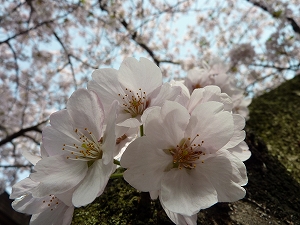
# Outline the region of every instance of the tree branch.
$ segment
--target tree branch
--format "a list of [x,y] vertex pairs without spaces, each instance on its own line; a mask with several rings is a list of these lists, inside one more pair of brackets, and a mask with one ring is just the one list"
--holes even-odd
[[31,167],[34,165],[29,164],[27,165],[0,165],[0,168],[18,168],[27,167]]
[[[117,19],[121,24],[129,33],[129,36],[130,34],[132,40],[149,54],[157,66],[164,62],[164,63],[181,64],[177,62],[173,62],[170,60],[163,60],[159,59],[159,57],[155,55],[154,51],[151,49],[150,49],[148,45],[141,41],[139,39],[140,36],[136,30],[135,31],[131,30],[127,21],[123,18],[119,19]],[[98,0],[99,4],[101,10],[106,12],[109,13],[109,11],[107,8],[107,4],[102,0]],[[178,2],[174,7],[175,7],[184,2],[183,0],[182,2]],[[168,11],[171,7],[166,10],[164,11]],[[116,13],[114,12],[113,12],[114,14]],[[118,18],[117,16],[116,18]]]
[[40,144],[40,142],[39,142],[34,138],[26,134],[23,134],[22,136],[27,138],[31,140],[37,145],[39,146]]
[[[274,18],[279,18],[277,17],[276,17],[274,13],[272,13],[261,1],[249,0],[245,0],[260,8],[271,15]],[[291,25],[295,33],[298,33],[300,36],[300,28],[299,26],[293,18],[289,17],[284,17]]]
[[137,31],[131,31],[130,27],[129,29],[129,24],[122,18],[120,21],[120,22],[123,26],[130,34],[131,37],[133,41],[145,50],[152,58],[157,66],[159,66],[160,62],[160,61],[155,55],[153,51],[144,43],[138,40],[138,35]]
[[300,63],[296,65],[291,65],[288,67],[281,67],[273,65],[261,64],[250,64],[251,66],[262,67],[267,68],[271,68],[279,70],[279,71],[288,70],[298,71],[300,67]]
[[71,57],[69,56],[71,56],[68,51],[64,44],[60,38],[54,30],[53,29],[53,34],[58,42],[60,43],[65,53],[65,56],[66,54],[68,60],[68,64],[70,65],[72,75],[74,84],[75,85],[75,89],[77,89],[77,84],[75,76],[75,73],[72,61],[71,62]]
[[84,65],[89,67],[93,69],[97,69],[100,67],[92,65],[88,63],[85,61],[84,61],[78,57],[74,55],[70,54],[70,58],[71,57],[80,62]]
[[10,37],[9,36],[6,40],[0,41],[0,44],[6,43],[12,39],[14,39],[21,35],[23,35],[29,33],[29,32],[38,28],[45,25],[48,25],[58,20],[66,17],[71,13],[75,11],[80,5],[78,4],[76,8],[74,8],[66,13],[66,14],[56,17],[56,18],[44,21],[43,21],[32,27],[15,34]]
[[17,55],[14,49],[13,48],[13,47],[9,42],[10,41],[5,42],[11,50],[12,51],[15,62],[16,79],[17,88],[19,85],[19,69]]
[[9,142],[10,142],[16,138],[21,137],[19,136],[24,136],[26,132],[35,131],[39,133],[43,132],[42,131],[39,127],[41,125],[47,122],[49,120],[44,120],[46,121],[43,121],[31,127],[25,128],[20,129],[19,131],[8,136],[0,141],[0,146],[1,146]]

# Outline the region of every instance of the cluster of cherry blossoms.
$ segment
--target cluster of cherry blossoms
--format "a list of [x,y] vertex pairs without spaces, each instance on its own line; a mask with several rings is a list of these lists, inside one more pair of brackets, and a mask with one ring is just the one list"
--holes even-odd
[[227,94],[231,98],[233,105],[232,112],[242,115],[246,119],[248,119],[249,113],[248,107],[251,102],[251,98],[245,98],[244,94],[244,90],[237,88],[236,82],[233,76],[231,76],[226,72],[230,69],[224,63],[217,58],[213,58],[209,63],[209,64],[204,61],[202,63],[202,68],[194,68],[189,71],[184,81],[185,85],[189,89],[190,93],[195,89],[204,87],[210,85],[215,85],[219,87],[221,91]]
[[94,71],[86,89],[76,90],[68,100],[66,108],[52,114],[50,118],[50,124],[42,132],[41,157],[25,153],[25,157],[34,165],[34,172],[28,177],[13,186],[11,198],[15,199],[12,204],[15,210],[32,215],[31,224],[60,224],[67,225],[71,223],[74,207],[86,206],[102,194],[110,178],[118,166],[125,168],[124,179],[132,186],[141,192],[149,192],[152,199],[159,199],[166,213],[175,224],[196,224],[198,212],[218,202],[233,202],[245,197],[245,190],[242,186],[247,185],[247,175],[244,163],[251,155],[247,145],[244,141],[245,135],[244,128],[247,115],[246,106],[240,96],[240,91],[234,87],[228,75],[216,68],[192,69],[184,81],[173,81],[163,83],[161,70],[151,61],[141,57],[139,61],[133,58],[126,58],[118,69],[99,69]]

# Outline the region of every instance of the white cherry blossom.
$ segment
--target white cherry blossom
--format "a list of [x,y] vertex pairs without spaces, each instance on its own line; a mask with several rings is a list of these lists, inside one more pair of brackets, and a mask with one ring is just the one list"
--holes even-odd
[[185,102],[184,106],[187,108],[190,113],[193,111],[196,106],[202,103],[210,101],[215,101],[220,102],[224,104],[224,110],[227,111],[231,112],[232,110],[233,104],[231,99],[226,93],[222,93],[220,87],[213,85],[209,85],[202,88],[198,88],[192,91],[189,100]]
[[227,84],[228,83],[230,78],[226,73],[228,69],[219,59],[215,58],[211,60],[209,64],[204,61],[202,62],[202,66],[200,67],[196,67],[188,71],[188,73],[186,77],[185,78],[185,85],[187,86],[191,94],[194,89],[198,88],[202,88],[209,85],[216,85],[220,87],[222,90],[222,86]]
[[[117,102],[113,103],[106,118],[101,103],[96,94],[84,89],[79,89],[73,93],[67,103],[67,109],[59,111],[51,115],[50,120],[50,125],[43,130],[43,145],[49,157],[44,158],[37,163],[35,167],[36,172],[32,173],[29,177],[40,184],[32,191],[33,196],[39,198],[46,196],[50,193],[57,195],[73,189],[72,203],[77,207],[90,203],[103,192],[110,176],[114,171],[116,167],[113,162],[113,158],[116,153],[115,123]],[[106,120],[106,126],[103,125]]]
[[229,95],[232,100],[232,111],[241,115],[247,119],[249,118],[248,114],[249,114],[248,106],[251,102],[251,99],[245,99],[244,92],[242,89],[238,88],[234,79],[234,78],[227,73],[228,67],[217,58],[213,58],[208,64],[205,62],[202,63],[202,67],[198,68],[194,68],[189,71],[184,81],[185,84],[191,93],[196,89],[205,87],[209,85],[215,85],[220,87],[221,91]]
[[[72,190],[56,196],[51,194],[41,198],[36,198],[32,196],[32,190],[37,187],[39,183],[34,181],[29,178],[25,178],[17,183],[12,187],[12,192],[9,198],[14,199],[12,206],[15,210],[19,212],[28,214],[32,214],[30,222],[30,225],[37,225],[41,224],[50,225],[60,224],[64,225],[68,225],[71,223],[74,209],[72,202]],[[24,150],[22,155],[34,165],[44,157],[49,157],[42,144],[41,145],[41,157],[34,155]]]
[[189,114],[188,110],[178,103],[167,101],[161,108],[157,107],[148,114],[144,125],[145,129],[145,136],[138,138],[132,142],[124,153],[121,159],[121,166],[128,169],[124,172],[124,177],[127,182],[140,191],[149,192],[158,190],[161,203],[171,212],[180,214],[186,216],[192,216],[202,209],[209,207],[218,202],[230,202],[238,200],[245,196],[245,190],[241,187],[247,183],[247,179],[246,168],[242,161],[227,150],[222,148],[230,141],[234,134],[234,120],[232,115],[229,111],[224,111],[224,107],[223,103],[211,101],[200,104]]
[[[38,225],[42,224],[47,225],[55,225],[59,224],[63,225],[67,225],[71,224],[72,219],[73,215],[74,207],[71,202],[72,194],[73,193],[67,192],[57,196],[50,194],[44,197],[40,198],[36,198],[32,196],[32,190],[40,183],[32,181],[30,178],[25,178],[25,179],[17,183],[13,186],[12,193],[10,196],[11,199],[15,199],[12,204],[12,206],[16,211],[29,214],[32,214],[30,225]],[[61,199],[58,197],[60,195]]]
[[119,70],[111,69],[99,69],[94,71],[92,75],[93,80],[88,83],[88,89],[93,91],[100,96],[104,107],[104,111],[108,109],[112,101],[118,100],[120,107],[120,112],[117,121],[121,126],[132,127],[137,127],[141,125],[140,118],[144,111],[148,108],[152,106],[162,105],[165,100],[173,100],[177,97],[181,90],[179,87],[172,87],[169,83],[162,84],[162,74],[160,68],[156,66],[153,62],[145,58],[141,58],[139,61],[134,58],[126,58],[122,63]]
[[[225,93],[221,93],[221,89],[218,86],[210,85],[203,88],[195,89],[192,93],[189,100],[187,101],[185,105],[189,112],[191,113],[199,104],[210,101],[215,101],[220,102],[224,104],[224,111],[235,112],[233,102],[229,96]],[[233,114],[234,129],[234,133],[230,140],[223,148],[228,150],[242,161],[246,160],[250,157],[251,153],[247,145],[244,141],[246,134],[244,130],[245,124],[245,120],[243,116],[238,114]]]

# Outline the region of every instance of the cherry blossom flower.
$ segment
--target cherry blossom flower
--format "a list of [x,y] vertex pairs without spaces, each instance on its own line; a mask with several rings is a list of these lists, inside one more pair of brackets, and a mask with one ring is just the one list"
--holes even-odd
[[226,72],[228,68],[221,62],[217,59],[212,59],[209,65],[205,62],[202,63],[202,67],[198,68],[197,67],[190,70],[189,70],[187,75],[185,79],[185,84],[188,88],[190,91],[191,94],[195,88],[202,88],[208,85],[216,85],[220,87],[222,90],[222,86],[228,83],[230,78],[226,73]]
[[[57,196],[50,194],[44,197],[40,198],[36,198],[32,196],[32,190],[40,183],[32,181],[30,178],[25,178],[25,179],[15,184],[12,189],[12,193],[10,196],[11,199],[15,199],[12,204],[12,207],[17,211],[23,213],[32,214],[30,225],[38,225],[42,224],[49,225],[57,225],[55,224],[67,225],[71,224],[72,219],[73,215],[74,207],[71,202],[72,193],[68,192]],[[60,195],[61,199],[58,197]]]
[[190,93],[188,89],[184,83],[184,80],[171,80],[169,83],[173,86],[179,87],[181,88],[181,92],[176,98],[174,101],[179,103],[185,106],[188,101],[189,101],[190,97]]
[[104,111],[108,109],[112,101],[118,100],[121,109],[117,121],[121,126],[132,127],[137,127],[141,125],[140,117],[146,109],[152,106],[159,106],[163,104],[165,100],[173,100],[177,97],[181,90],[179,87],[172,87],[169,83],[162,84],[162,74],[160,68],[156,66],[153,62],[145,58],[141,58],[139,61],[134,58],[126,58],[122,63],[119,70],[111,69],[111,68],[95,70],[92,75],[93,80],[88,83],[88,89],[93,91],[100,96],[104,107]]
[[220,102],[224,104],[224,110],[227,111],[231,112],[233,107],[233,104],[231,99],[226,93],[222,93],[220,87],[213,85],[209,85],[202,88],[198,88],[194,90],[193,91],[190,96],[189,100],[185,102],[184,106],[188,109],[189,113],[190,113],[194,110],[196,106],[202,103],[210,101],[215,101]]
[[[111,174],[115,171],[116,167],[113,162],[113,158],[116,153],[115,123],[117,102],[113,103],[106,118],[105,117],[102,105],[96,94],[84,89],[79,89],[73,93],[67,103],[67,109],[59,111],[51,115],[50,120],[50,125],[43,130],[43,145],[49,157],[44,158],[37,163],[35,167],[36,172],[32,173],[30,177],[33,181],[41,183],[32,191],[33,197],[38,198],[45,197],[50,193],[57,195],[73,189],[72,202],[76,207],[82,206],[92,202],[98,196],[103,192]],[[104,121],[106,121],[106,125],[104,130]]]
[[[203,88],[195,89],[192,93],[189,100],[185,101],[185,106],[188,110],[190,114],[199,104],[210,101],[215,101],[220,102],[224,104],[224,111],[235,112],[233,103],[230,97],[225,93],[221,93],[221,89],[218,86],[210,85]],[[247,145],[243,140],[245,139],[245,132],[243,129],[245,126],[245,122],[244,115],[233,114],[234,129],[234,133],[230,140],[223,148],[228,150],[238,158],[243,161],[247,160],[251,155],[251,153]]]
[[[23,213],[32,214],[30,222],[31,225],[38,225],[40,224],[53,225],[57,224],[68,225],[71,223],[74,209],[71,199],[72,199],[72,193],[71,191],[55,196],[51,194],[41,198],[36,198],[32,196],[32,190],[37,187],[39,183],[34,181],[29,178],[26,178],[15,184],[12,188],[12,192],[10,196],[11,199],[15,199],[12,204],[12,207],[17,211]],[[42,144],[41,143],[41,156],[34,155],[27,151],[23,151],[22,155],[34,165],[44,157],[49,157]]]
[[247,107],[251,103],[251,99],[246,99],[244,95],[244,91],[242,89],[238,88],[233,77],[227,74],[228,67],[218,59],[215,58],[211,60],[210,64],[203,62],[203,67],[199,68],[195,68],[189,71],[188,72],[187,76],[184,81],[185,84],[191,93],[196,89],[204,87],[210,85],[215,85],[220,87],[221,91],[229,95],[232,100],[232,105],[233,103],[232,109],[233,113],[237,113],[243,116],[244,118],[249,119],[249,111]]
[[187,75],[184,80],[186,82],[184,82],[188,89],[189,89],[190,93],[195,89],[198,88],[202,88],[208,85],[210,85],[214,84],[214,82],[213,77],[209,74],[207,69],[205,68],[194,68],[190,70],[189,70]]
[[225,85],[221,88],[223,93],[224,92],[227,93],[231,98],[233,103],[233,107],[232,109],[233,113],[236,113],[242,115],[247,121],[249,118],[249,111],[248,107],[251,103],[253,101],[249,98],[245,98],[244,92],[243,90],[236,87],[235,82],[233,79],[234,78],[231,78],[229,83]]
[[251,98],[245,98],[244,93],[240,93],[240,94],[232,96],[233,104],[233,113],[235,113],[239,114],[245,118],[247,121],[249,118],[249,111],[248,106],[251,104],[252,100]]
[[137,189],[144,192],[159,191],[159,197],[162,204],[171,212],[180,214],[184,216],[193,216],[200,210],[209,207],[218,202],[230,202],[239,200],[245,196],[245,190],[240,186],[244,186],[247,182],[246,168],[242,161],[227,150],[223,148],[230,140],[234,134],[234,120],[232,115],[229,111],[224,111],[224,104],[213,101],[205,102],[200,104],[189,114],[188,110],[178,103],[168,101],[161,107],[157,107],[148,114],[144,125],[145,129],[145,136],[136,139],[128,146],[121,159],[121,166],[127,169],[124,174],[124,179],[130,184]]

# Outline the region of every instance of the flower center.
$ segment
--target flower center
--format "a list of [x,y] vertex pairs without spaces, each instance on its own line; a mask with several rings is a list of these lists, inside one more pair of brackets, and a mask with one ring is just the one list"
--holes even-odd
[[48,196],[44,198],[46,200],[43,200],[43,204],[47,204],[47,206],[51,208],[50,210],[52,211],[57,208],[60,202],[60,200],[56,197],[53,195],[49,195],[49,198]]
[[126,94],[123,97],[121,94],[117,94],[122,98],[123,103],[122,105],[124,109],[125,112],[131,114],[132,117],[135,117],[139,115],[142,115],[145,109],[147,108],[148,104],[146,92],[143,92],[141,88],[139,88],[139,92],[134,93],[133,91],[126,88],[125,91]]
[[205,153],[200,150],[202,145],[204,141],[201,141],[199,145],[199,142],[198,144],[194,143],[196,138],[200,136],[199,135],[198,133],[195,138],[191,139],[192,138],[185,138],[174,148],[168,149],[169,153],[173,156],[173,163],[172,168],[175,168],[182,169],[183,167],[187,169],[192,169],[196,167],[195,161],[199,160],[201,155],[205,155]]
[[201,83],[196,83],[198,84],[192,85],[192,89],[194,90],[202,87],[200,84]]
[[101,138],[99,142],[97,139],[93,134],[92,132],[87,129],[89,128],[83,128],[85,129],[81,132],[79,129],[75,129],[74,131],[78,137],[78,139],[81,144],[72,144],[74,145],[67,144],[63,144],[63,146],[62,150],[70,152],[70,156],[69,154],[66,159],[87,161],[89,166],[91,166],[95,160],[100,159],[102,158],[103,152],[101,148],[102,146],[102,140]]

